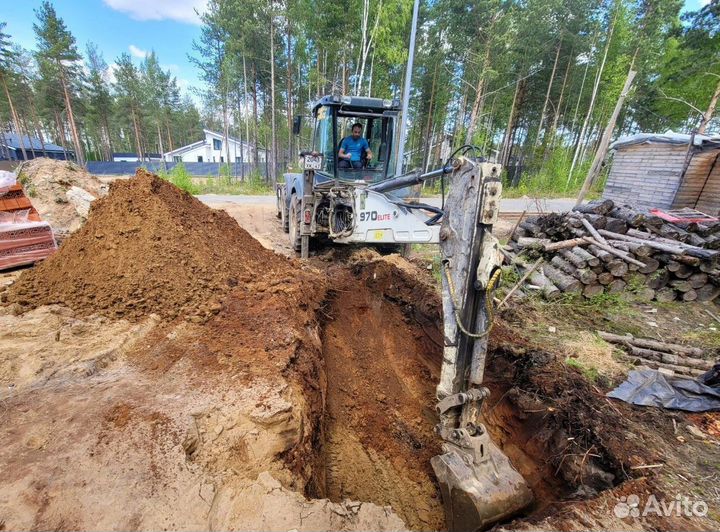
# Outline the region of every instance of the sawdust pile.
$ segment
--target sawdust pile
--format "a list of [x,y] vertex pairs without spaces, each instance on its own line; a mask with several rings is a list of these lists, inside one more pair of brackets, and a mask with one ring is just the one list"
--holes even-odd
[[201,322],[220,310],[222,297],[236,286],[252,284],[255,280],[292,279],[292,267],[290,261],[265,249],[225,212],[212,210],[193,197],[154,175],[139,169],[134,179],[113,182],[109,195],[93,204],[87,223],[67,240],[58,252],[35,269],[27,271],[11,288],[5,298],[10,303],[18,303],[25,309],[47,304],[64,304],[74,309],[78,315],[100,314],[114,318],[139,320],[154,312],[168,321],[178,317]]
[[106,194],[106,185],[75,163],[45,158],[37,158],[22,164],[17,170],[19,180],[43,219],[51,224],[55,232],[61,235],[74,232],[81,227],[87,217],[90,204],[94,199]]

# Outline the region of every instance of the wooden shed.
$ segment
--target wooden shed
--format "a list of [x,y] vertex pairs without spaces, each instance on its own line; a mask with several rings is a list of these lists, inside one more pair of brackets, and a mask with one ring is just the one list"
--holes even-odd
[[627,204],[642,208],[680,209],[685,207],[697,210],[712,216],[720,215],[720,163],[718,159],[720,152],[720,137],[710,137],[702,135],[688,135],[669,132],[665,134],[639,134],[620,138],[610,146],[613,154],[610,170],[603,197],[621,204]]

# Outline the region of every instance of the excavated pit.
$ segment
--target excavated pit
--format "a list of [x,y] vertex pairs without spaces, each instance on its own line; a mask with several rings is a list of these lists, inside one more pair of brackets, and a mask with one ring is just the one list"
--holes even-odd
[[[88,222],[64,243],[56,255],[23,275],[0,299],[12,305],[12,314],[28,313],[24,320],[47,320],[47,304],[66,303],[68,316],[42,334],[66,343],[81,333],[80,317],[95,325],[122,318],[123,331],[134,323],[144,331],[131,347],[105,352],[90,372],[84,359],[33,361],[31,355],[8,356],[6,379],[16,381],[15,357],[42,368],[35,377],[73,376],[58,389],[47,388],[44,408],[34,408],[39,396],[30,391],[15,397],[8,426],[56,432],[55,419],[66,415],[67,431],[82,441],[54,438],[34,472],[16,462],[24,456],[24,434],[6,431],[0,462],[19,479],[54,477],[51,467],[63,453],[77,453],[67,460],[80,466],[59,471],[83,496],[101,494],[103,498],[75,516],[64,513],[78,494],[58,484],[42,491],[58,505],[47,516],[26,514],[23,528],[88,528],[106,500],[121,500],[130,507],[142,500],[133,481],[122,484],[122,497],[103,490],[101,479],[87,486],[72,476],[101,471],[103,478],[130,474],[123,467],[149,475],[138,482],[155,493],[158,485],[176,482],[181,493],[205,478],[208,486],[222,485],[225,500],[209,520],[220,528],[234,528],[251,514],[265,515],[254,503],[230,513],[228,508],[245,500],[247,485],[269,471],[286,490],[339,503],[347,499],[391,507],[413,531],[445,529],[442,502],[429,460],[441,450],[436,434],[435,393],[442,354],[441,303],[434,282],[426,273],[401,258],[365,250],[308,266],[266,251],[225,213],[213,211],[169,184],[141,171],[134,179],[113,184],[110,196],[94,204]],[[484,408],[484,420],[494,440],[529,482],[537,501],[513,527],[553,514],[559,502],[592,498],[626,479],[627,464],[654,463],[639,439],[629,440],[620,414],[582,376],[551,355],[523,347],[521,336],[500,321],[494,329],[485,380],[492,393]],[[164,508],[168,515],[139,508],[127,528],[183,528],[207,518],[205,507],[179,500],[174,494],[167,499],[147,499],[153,508]],[[143,428],[144,418],[154,431],[157,420],[173,428],[154,432],[149,444],[166,446],[126,450],[127,430]],[[117,461],[116,469],[100,469],[91,459],[103,450]],[[276,489],[267,478],[258,500]],[[22,426],[24,413],[46,417]],[[96,398],[101,384],[104,397],[82,406],[86,397]],[[383,512],[378,527],[395,525]],[[124,517],[107,515],[108,523],[124,523]],[[154,468],[145,471],[149,453]]]
[[[442,352],[440,299],[431,284],[418,279],[424,274],[400,259],[369,254],[350,260],[349,266],[331,266],[327,271],[330,294],[321,315],[325,407],[322,418],[317,467],[306,493],[310,497],[326,497],[336,502],[347,498],[391,506],[412,530],[437,530],[446,528],[441,499],[429,459],[440,452],[440,441],[432,430],[438,419],[433,408]],[[536,500],[520,519],[545,516],[557,502],[592,498],[623,480],[622,465],[585,424],[593,406],[571,405],[573,394],[583,392],[580,375],[549,376],[560,367],[551,355],[535,354],[523,359],[493,341],[486,377],[492,395],[484,409],[484,420],[494,440],[528,481]],[[558,396],[567,400],[561,412],[548,404],[535,379],[560,380]],[[575,416],[580,420],[576,423],[567,422]]]

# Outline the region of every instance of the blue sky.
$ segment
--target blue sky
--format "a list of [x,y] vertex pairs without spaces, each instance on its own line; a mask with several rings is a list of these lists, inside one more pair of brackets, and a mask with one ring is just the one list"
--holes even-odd
[[[53,2],[56,10],[76,39],[81,53],[85,54],[86,44],[91,41],[97,44],[110,66],[122,52],[130,53],[138,65],[148,51],[155,50],[163,67],[170,70],[177,78],[183,90],[200,84],[196,70],[187,57],[192,50],[192,41],[199,37],[200,22],[193,9],[202,9],[207,0],[57,0]],[[28,49],[35,49],[35,37],[32,26],[36,19],[34,11],[40,4],[42,0],[26,0],[16,1],[4,0],[0,12],[0,22],[7,22],[6,33],[10,34],[13,41]]]
[[[192,42],[199,37],[200,22],[194,10],[202,11],[207,0],[56,0],[53,5],[77,40],[80,50],[84,54],[87,42],[92,41],[98,45],[109,65],[123,52],[131,53],[138,64],[149,50],[155,50],[162,65],[178,78],[179,84],[184,91],[191,87],[200,85],[197,72],[187,58],[192,49]],[[12,36],[13,41],[29,49],[35,49],[35,38],[32,25],[35,20],[34,11],[42,0],[22,0],[18,1],[4,0],[0,12],[0,21],[7,22],[6,32]],[[685,0],[685,10],[696,10],[710,0]]]

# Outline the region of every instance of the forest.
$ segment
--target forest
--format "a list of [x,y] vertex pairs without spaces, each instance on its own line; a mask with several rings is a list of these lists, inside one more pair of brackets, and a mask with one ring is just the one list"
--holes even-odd
[[[720,3],[715,0],[694,11],[683,11],[683,0],[421,0],[420,5],[405,154],[406,168],[437,168],[454,146],[474,144],[481,154],[515,170],[511,184],[521,191],[570,195],[580,187],[625,85],[632,80],[612,131],[612,137],[639,132],[719,132],[715,111],[720,89]],[[195,88],[200,111],[152,53],[137,67],[126,53],[116,59],[111,70],[99,49],[90,43],[82,53],[71,32],[71,21],[63,21],[47,1],[36,12],[37,49],[31,53],[12,44],[12,37],[3,32],[0,113],[5,129],[26,132],[72,146],[80,160],[107,159],[113,151],[163,152],[197,139],[203,126],[269,149],[279,169],[294,163],[297,150],[310,143],[309,119],[299,139],[291,134],[295,115],[309,116],[311,103],[322,95],[336,93],[392,98],[402,96],[414,0],[210,0],[203,14],[200,37],[192,43],[191,60],[199,71],[204,86]]]

